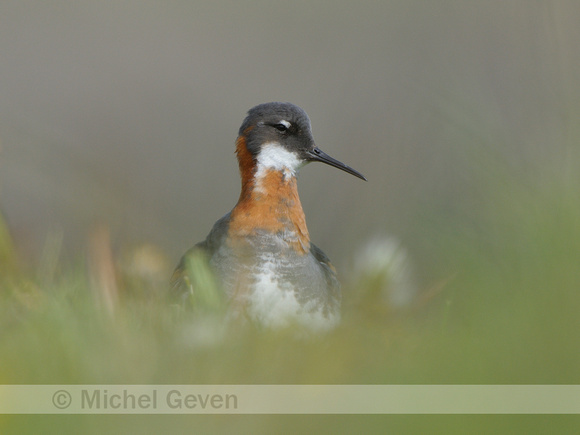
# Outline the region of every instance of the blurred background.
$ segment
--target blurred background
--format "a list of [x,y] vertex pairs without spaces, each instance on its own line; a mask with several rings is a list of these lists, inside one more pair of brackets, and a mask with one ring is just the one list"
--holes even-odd
[[[558,0],[308,1],[66,1],[2,0],[0,7],[0,239],[0,315],[0,381],[7,383],[507,383],[579,383],[580,279],[580,2]],[[337,331],[321,342],[306,343],[236,331],[214,347],[198,344],[188,319],[168,323],[167,306],[151,304],[141,291],[151,286],[162,288],[182,253],[207,235],[213,223],[235,205],[240,190],[233,142],[246,111],[255,104],[276,100],[294,102],[309,112],[318,147],[368,176],[367,183],[327,166],[312,164],[300,171],[299,189],[312,240],[332,258],[345,285],[344,321]],[[517,426],[529,433],[544,427],[564,433],[578,432],[578,418],[551,420],[548,416],[496,418],[469,416],[454,418],[376,417],[366,421],[372,428],[427,433],[512,433]],[[59,264],[92,256],[101,288],[113,288],[123,251],[134,245],[149,247],[136,253],[139,284],[120,284],[121,301],[108,299],[113,320],[96,310],[84,274]],[[314,424],[318,433],[361,428],[362,417],[257,418],[233,417],[221,419],[223,432],[274,433],[285,422],[288,433]],[[167,430],[168,418],[120,421],[112,416],[104,420],[109,431],[135,426],[151,433]],[[14,419],[23,433],[52,425],[54,416]],[[101,434],[103,426],[79,415],[64,430]],[[8,262],[28,264],[34,272],[22,278]],[[197,426],[186,417],[170,420],[174,430]],[[213,429],[215,421],[202,417],[200,428]],[[134,299],[123,306],[123,285]]]
[[379,231],[395,234],[413,247],[421,242],[417,225],[421,215],[456,219],[475,218],[484,206],[474,195],[475,175],[472,168],[491,158],[509,162],[514,171],[538,170],[563,153],[571,123],[577,126],[580,91],[580,5],[574,1],[527,2],[399,1],[378,2],[320,1],[287,2],[97,1],[3,1],[0,8],[0,206],[24,256],[36,256],[50,231],[63,231],[65,245],[74,253],[85,245],[88,230],[97,223],[110,226],[115,243],[148,241],[161,246],[175,262],[185,249],[205,237],[214,221],[232,208],[239,194],[238,170],[233,149],[238,127],[250,106],[267,101],[290,101],[303,107],[310,115],[317,144],[329,154],[363,172],[369,180],[368,184],[324,165],[310,165],[302,170],[299,187],[313,240],[339,264],[349,256],[347,250]]

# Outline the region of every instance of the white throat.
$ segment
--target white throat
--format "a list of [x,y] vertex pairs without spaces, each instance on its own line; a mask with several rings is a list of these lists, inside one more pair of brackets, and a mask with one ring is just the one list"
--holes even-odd
[[296,176],[299,169],[306,163],[298,157],[297,154],[287,150],[278,143],[276,142],[271,142],[263,145],[257,157],[257,170],[255,176],[259,179],[263,177],[269,170],[274,170],[282,172],[287,176]]

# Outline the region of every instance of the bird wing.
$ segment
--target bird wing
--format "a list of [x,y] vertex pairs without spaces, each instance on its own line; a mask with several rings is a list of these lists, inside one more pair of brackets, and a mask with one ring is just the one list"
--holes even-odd
[[340,300],[340,283],[337,277],[336,270],[324,252],[315,245],[311,243],[311,252],[315,258],[319,263],[322,267],[327,282],[327,286],[330,291],[333,298]]
[[188,268],[188,264],[191,259],[198,255],[208,255],[207,243],[204,241],[197,244],[186,252],[181,258],[179,263],[173,273],[170,280],[170,289],[172,294],[183,296],[184,293],[188,293],[192,291],[192,281],[189,275]]
[[170,280],[170,294],[175,297],[179,298],[183,301],[191,297],[196,303],[201,301],[213,304],[218,292],[218,283],[209,262],[227,233],[230,213],[229,213],[217,221],[205,240],[197,244],[186,252],[182,257]]

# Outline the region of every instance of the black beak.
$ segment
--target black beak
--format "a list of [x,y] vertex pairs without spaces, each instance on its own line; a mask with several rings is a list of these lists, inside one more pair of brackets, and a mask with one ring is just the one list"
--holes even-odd
[[339,161],[331,157],[316,147],[315,147],[307,152],[309,161],[315,161],[322,162],[335,167],[353,175],[363,180],[367,181],[367,179],[359,172]]

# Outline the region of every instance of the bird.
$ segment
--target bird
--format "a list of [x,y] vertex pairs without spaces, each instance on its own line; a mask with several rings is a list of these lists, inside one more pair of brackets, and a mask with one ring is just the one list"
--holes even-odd
[[241,180],[241,192],[235,207],[216,222],[205,240],[197,244],[183,255],[171,278],[171,288],[181,294],[192,294],[197,291],[194,287],[194,280],[187,266],[190,259],[201,253],[216,278],[220,290],[234,312],[266,328],[277,329],[294,325],[316,331],[329,331],[340,323],[341,292],[336,270],[324,252],[311,242],[297,188],[297,174],[302,167],[311,162],[322,162],[367,181],[361,173],[328,155],[316,146],[312,132],[310,119],[303,109],[291,103],[271,102],[257,105],[249,110],[239,130],[235,145]]

